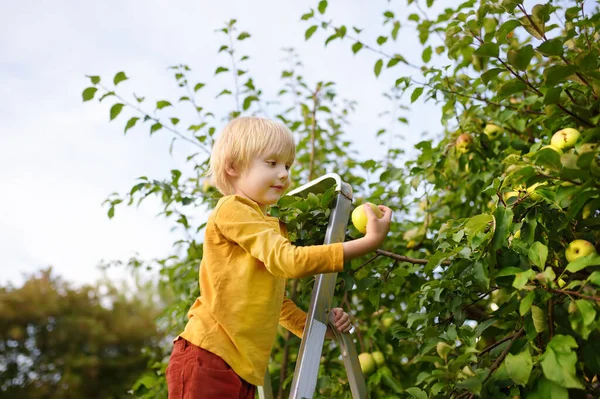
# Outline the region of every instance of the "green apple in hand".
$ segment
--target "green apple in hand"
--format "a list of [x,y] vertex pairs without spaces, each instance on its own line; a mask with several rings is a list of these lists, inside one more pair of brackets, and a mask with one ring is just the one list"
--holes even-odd
[[379,218],[383,217],[383,213],[375,204],[371,203],[367,203],[356,207],[352,213],[351,219],[353,224],[357,230],[363,234],[367,233],[366,232],[366,228],[368,220],[366,213],[363,207],[367,205],[371,206],[375,215]]
[[570,263],[582,257],[592,254],[597,253],[596,249],[593,244],[586,240],[578,239],[571,242],[568,246],[565,252],[566,259]]
[[551,145],[552,145],[564,150],[574,147],[576,143],[580,136],[579,131],[573,128],[566,128],[558,131],[552,136],[551,141]]

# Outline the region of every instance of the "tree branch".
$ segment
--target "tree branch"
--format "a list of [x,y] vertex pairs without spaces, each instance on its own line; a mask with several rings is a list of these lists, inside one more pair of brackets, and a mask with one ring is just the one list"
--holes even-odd
[[511,342],[498,358],[496,360],[491,367],[487,376],[484,381],[484,384],[492,375],[500,366],[503,360],[505,359],[516,340],[524,333],[524,328],[521,328],[512,338]]
[[[397,260],[410,263],[426,265],[429,261],[426,259],[422,259],[414,258],[396,254],[385,250],[378,249],[374,252],[379,256],[385,256]],[[449,265],[452,263],[449,261],[445,261],[441,263],[444,265]]]

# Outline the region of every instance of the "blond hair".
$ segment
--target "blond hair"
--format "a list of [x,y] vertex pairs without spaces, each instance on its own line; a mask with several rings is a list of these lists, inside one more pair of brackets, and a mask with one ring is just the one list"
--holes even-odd
[[252,158],[272,155],[292,163],[295,157],[295,146],[293,134],[288,127],[279,122],[257,117],[238,117],[227,124],[212,149],[209,170],[206,175],[211,179],[211,183],[224,195],[233,194],[234,190],[226,170],[227,165],[231,164],[240,174],[247,168]]

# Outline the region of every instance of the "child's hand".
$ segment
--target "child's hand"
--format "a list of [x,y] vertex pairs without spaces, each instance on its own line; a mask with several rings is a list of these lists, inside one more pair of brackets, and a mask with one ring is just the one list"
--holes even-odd
[[[334,308],[330,311],[333,315],[334,323],[336,330],[343,333],[348,333],[353,327],[350,321],[350,316],[345,312],[344,312],[342,308]],[[328,330],[326,334],[326,338],[334,338],[334,333],[330,330],[330,326],[328,326]]]
[[381,218],[378,218],[370,206],[366,206],[364,207],[367,217],[366,238],[373,242],[376,248],[382,244],[390,229],[392,213],[391,209],[382,205],[378,205],[378,208],[382,211],[383,215]]

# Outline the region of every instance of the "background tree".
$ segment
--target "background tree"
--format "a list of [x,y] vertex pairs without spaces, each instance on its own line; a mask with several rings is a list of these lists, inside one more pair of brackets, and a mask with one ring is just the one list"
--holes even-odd
[[107,281],[97,285],[74,288],[47,269],[32,276],[20,287],[0,287],[0,398],[120,398],[128,396],[127,392],[144,371],[149,358],[158,350],[161,336],[154,320],[157,316],[156,289],[146,285],[146,291],[125,291]]
[[[277,104],[265,98],[245,66],[248,58],[238,50],[251,35],[237,30],[237,21],[231,21],[220,31],[226,39],[220,50],[230,63],[216,67],[215,74],[232,73],[233,86],[223,89],[219,96],[232,96],[234,107],[225,118],[247,113],[275,117],[287,124],[298,139],[298,161],[292,175],[296,184],[334,170],[354,187],[357,201],[383,202],[395,210],[396,222],[385,246],[373,257],[354,261],[350,272],[340,274],[335,301],[351,311],[359,327],[357,336],[372,397],[457,398],[598,398],[600,359],[598,310],[600,278],[600,259],[595,248],[599,244],[600,158],[597,144],[600,138],[600,50],[598,46],[600,13],[582,1],[543,2],[534,5],[518,0],[468,1],[429,16],[434,0],[414,1],[382,9],[382,32],[370,33],[327,18],[327,1],[322,1],[300,18],[308,23],[305,38],[312,40],[322,33],[326,46],[344,42],[356,54],[374,57],[373,73],[397,75],[395,86],[385,95],[391,100],[390,109],[381,112],[392,117],[393,126],[374,132],[374,140],[389,139],[385,158],[361,161],[344,136],[346,117],[357,104],[339,99],[333,82],[308,83],[302,76],[299,58],[290,50],[290,67],[283,71]],[[203,83],[193,82],[188,65],[173,66],[176,81],[184,92],[178,103],[191,106],[197,120],[182,130],[172,101],[160,100],[146,111],[143,97],[130,101],[95,75],[83,93],[84,100],[114,98],[109,114],[113,120],[125,109],[134,113],[126,122],[126,132],[140,121],[150,123],[150,133],[168,129],[179,140],[198,150],[188,156],[189,170],[172,170],[168,179],[142,177],[128,194],[114,194],[106,200],[111,218],[118,203],[136,204],[151,194],[162,198],[165,214],[184,231],[172,257],[158,261],[162,283],[178,294],[163,316],[174,335],[182,329],[190,302],[197,294],[197,268],[203,252],[197,238],[205,223],[190,217],[198,206],[212,206],[219,196],[203,177],[214,134],[222,124],[202,99]],[[293,241],[299,245],[322,241],[329,199],[327,195],[303,201],[286,197],[273,211],[289,223]],[[444,128],[435,138],[417,143],[418,155],[404,163],[399,160],[405,149],[394,137],[394,128],[407,123],[410,104],[420,100],[437,102]],[[282,335],[275,344],[270,371],[280,397],[287,396],[299,339]],[[318,387],[318,397],[349,397],[344,372],[336,348],[325,348]],[[164,358],[135,386],[137,395],[151,398],[164,392]],[[290,294],[303,306],[309,301],[312,278],[290,283]],[[401,55],[400,36],[417,35],[423,47],[422,54]],[[121,71],[112,79],[115,86],[127,78]],[[359,234],[350,227],[348,240]]]

